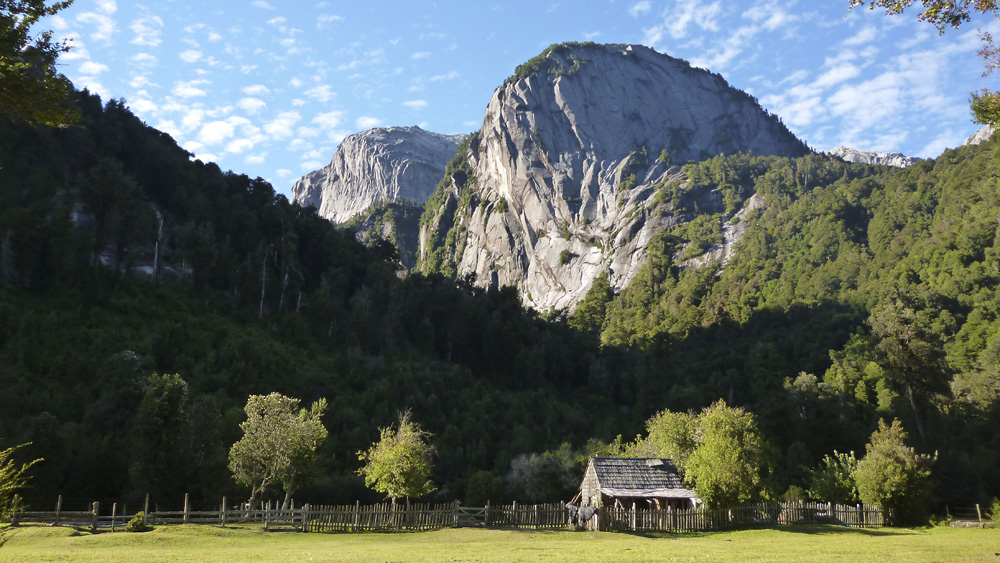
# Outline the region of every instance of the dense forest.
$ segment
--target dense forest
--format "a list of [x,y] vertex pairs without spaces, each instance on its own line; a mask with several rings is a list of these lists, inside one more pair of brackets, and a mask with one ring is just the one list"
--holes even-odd
[[[275,391],[309,402],[325,397],[327,438],[321,448],[317,476],[296,495],[313,503],[377,500],[356,472],[362,452],[406,409],[432,435],[437,454],[433,477],[440,500],[568,500],[582,475],[581,459],[635,436],[654,412],[698,410],[721,398],[754,413],[772,452],[765,494],[779,496],[831,451],[861,450],[881,418],[901,418],[919,452],[935,452],[933,507],[985,501],[997,494],[1000,374],[999,147],[996,142],[954,150],[905,170],[849,164],[818,154],[795,159],[733,155],[684,165],[687,181],[659,187],[660,210],[690,218],[656,237],[643,273],[620,295],[599,281],[576,311],[543,315],[523,309],[513,289],[489,289],[439,273],[400,275],[399,257],[391,243],[363,245],[310,210],[294,206],[268,184],[194,160],[167,135],[144,125],[120,99],[105,103],[86,91],[74,94],[82,116],[79,125],[59,130],[0,121],[0,389],[0,448],[31,441],[18,455],[46,460],[34,467],[27,502],[47,506],[60,493],[68,503],[151,498],[174,504],[188,491],[199,504],[247,495],[226,470],[227,449],[239,439],[247,396]],[[764,198],[729,263],[696,268],[686,261],[721,241],[722,227],[754,192]],[[715,191],[724,208],[698,208]]]

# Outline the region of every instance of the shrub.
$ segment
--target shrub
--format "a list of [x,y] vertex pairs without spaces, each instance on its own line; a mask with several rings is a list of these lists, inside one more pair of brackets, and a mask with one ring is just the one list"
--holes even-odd
[[136,513],[134,517],[126,524],[125,531],[128,532],[143,532],[151,530],[152,528],[146,524],[144,512],[141,511]]
[[568,250],[563,250],[560,254],[559,261],[561,265],[565,265],[569,263],[573,258],[577,256],[576,254],[567,249]]

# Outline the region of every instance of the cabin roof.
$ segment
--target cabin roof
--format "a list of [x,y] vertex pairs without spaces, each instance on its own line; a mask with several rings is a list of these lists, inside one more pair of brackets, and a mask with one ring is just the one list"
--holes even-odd
[[695,492],[684,487],[672,460],[663,458],[619,458],[597,457],[591,461],[602,493],[615,497],[658,497],[691,498],[696,496]]

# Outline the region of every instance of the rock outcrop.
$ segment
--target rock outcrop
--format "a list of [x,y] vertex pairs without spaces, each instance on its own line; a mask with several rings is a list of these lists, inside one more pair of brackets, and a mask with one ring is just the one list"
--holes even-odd
[[887,152],[875,152],[858,150],[841,146],[831,150],[828,154],[839,158],[847,162],[877,165],[885,165],[903,168],[911,166],[922,159],[914,157],[909,157],[897,152],[885,153]]
[[989,139],[994,134],[994,127],[987,125],[979,129],[976,133],[969,137],[964,141],[963,146],[978,145]]
[[292,201],[301,205],[316,207],[321,216],[342,224],[382,200],[403,200],[422,204],[431,193],[444,174],[445,167],[464,135],[444,135],[428,132],[416,126],[377,128],[351,135],[343,140],[328,165],[301,178],[292,188]]
[[551,47],[524,65],[495,92],[488,105],[482,127],[459,152],[446,188],[428,201],[420,236],[422,268],[475,277],[480,285],[516,285],[525,304],[543,310],[572,308],[584,297],[596,277],[606,270],[615,289],[626,287],[645,261],[647,246],[655,233],[685,219],[654,197],[658,187],[685,180],[676,165],[721,154],[752,151],[756,155],[804,155],[809,149],[747,94],[728,85],[722,77],[642,46],[565,44]]

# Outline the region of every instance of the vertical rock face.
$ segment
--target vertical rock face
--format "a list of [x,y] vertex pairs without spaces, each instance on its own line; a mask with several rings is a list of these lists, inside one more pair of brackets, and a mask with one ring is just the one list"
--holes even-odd
[[464,135],[443,135],[429,132],[415,126],[378,128],[351,135],[343,140],[328,165],[301,178],[292,188],[292,201],[301,205],[316,207],[320,215],[339,223],[345,222],[380,201],[404,199],[421,205],[432,192],[444,173],[445,166],[454,153]]
[[963,146],[978,145],[991,138],[994,132],[994,127],[987,125],[981,128],[974,134],[969,137],[964,141]]
[[763,155],[801,156],[809,150],[774,117],[761,108],[752,97],[731,87],[719,76],[639,45],[557,45],[518,68],[518,72],[493,93],[482,126],[459,156],[471,174],[450,178],[450,187],[429,199],[422,223],[421,250],[424,267],[462,275],[475,274],[479,284],[517,285],[525,304],[544,310],[575,307],[601,272],[608,271],[616,290],[628,284],[645,260],[645,250],[654,233],[680,220],[666,204],[657,204],[653,196],[659,184],[682,181],[677,164],[740,151]]

